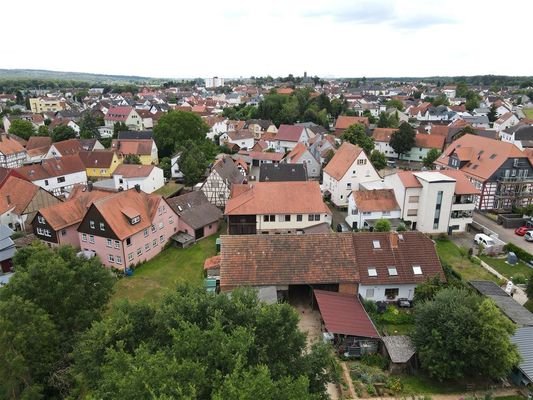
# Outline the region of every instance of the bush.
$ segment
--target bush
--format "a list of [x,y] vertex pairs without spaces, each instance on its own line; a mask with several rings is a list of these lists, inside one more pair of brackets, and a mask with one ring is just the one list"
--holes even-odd
[[369,396],[374,396],[378,393],[377,392],[375,388],[372,384],[367,384],[366,389],[367,392]]
[[518,273],[512,277],[512,282],[515,284],[526,284],[527,280],[527,278],[522,274]]
[[375,301],[367,299],[363,299],[363,306],[365,310],[366,310],[368,314],[377,314],[377,305]]
[[377,367],[383,370],[388,366],[388,360],[383,356],[379,354],[366,354],[361,357],[361,362],[366,365],[370,366]]
[[504,251],[509,252],[514,252],[518,258],[524,261],[525,262],[529,262],[533,260],[533,255],[532,255],[526,251],[512,243],[508,243],[503,247]]
[[400,393],[403,389],[403,384],[399,378],[396,378],[392,377],[387,380],[385,387],[395,393]]

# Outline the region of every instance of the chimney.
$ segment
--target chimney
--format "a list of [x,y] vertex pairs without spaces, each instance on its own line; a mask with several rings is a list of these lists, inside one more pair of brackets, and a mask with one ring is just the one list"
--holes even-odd
[[11,200],[10,195],[7,195],[6,198],[8,206],[9,205],[11,204]]
[[137,192],[139,193],[141,192],[141,188],[139,184],[136,184],[134,187]]
[[398,249],[398,242],[399,240],[397,232],[391,232],[390,235],[390,240],[391,248],[394,249]]
[[91,192],[93,188],[93,184],[92,181],[88,181],[87,184],[87,191]]

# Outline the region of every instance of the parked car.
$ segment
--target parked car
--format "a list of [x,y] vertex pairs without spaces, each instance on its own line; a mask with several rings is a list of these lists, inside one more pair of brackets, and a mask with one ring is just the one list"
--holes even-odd
[[398,298],[397,301],[397,306],[399,307],[406,308],[410,308],[412,305],[411,301],[406,298]]
[[515,234],[519,236],[523,236],[525,235],[527,231],[531,230],[531,228],[526,226],[523,226],[516,228],[514,232],[516,233]]
[[336,227],[337,232],[349,232],[351,230],[347,224],[345,223],[340,223],[338,224],[337,225],[337,229]]
[[526,232],[524,236],[524,239],[529,242],[533,242],[533,230],[530,230]]
[[474,238],[474,243],[479,245],[480,244],[484,245],[486,247],[495,245],[495,244],[494,240],[487,235],[486,234],[478,233],[480,234],[476,234]]

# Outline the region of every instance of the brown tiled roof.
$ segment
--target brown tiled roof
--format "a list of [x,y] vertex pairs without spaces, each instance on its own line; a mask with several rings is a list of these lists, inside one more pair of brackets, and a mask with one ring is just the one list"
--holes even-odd
[[384,211],[388,211],[401,210],[395,198],[394,190],[390,189],[375,189],[373,190],[360,190],[352,192],[358,210],[363,212]]
[[324,172],[328,174],[337,180],[340,180],[345,174],[363,150],[358,146],[352,144],[348,142],[344,142],[337,150],[334,156],[327,165],[324,169]]
[[24,152],[25,150],[21,143],[15,139],[10,136],[12,135],[0,134],[0,153],[6,155],[16,154],[17,153]]
[[114,107],[110,107],[106,115],[105,114],[105,119],[111,121],[117,121],[125,122],[127,119],[129,115],[133,110],[133,108],[129,106],[112,106]]
[[14,207],[14,211],[17,215],[21,215],[28,205],[32,200],[40,188],[32,183],[16,177],[10,176],[2,186],[0,189],[0,214],[2,214]]
[[145,177],[149,176],[154,168],[157,168],[153,165],[147,165],[125,164],[121,164],[114,171],[113,175],[121,175],[125,178],[134,178]]
[[405,188],[417,188],[422,187],[421,183],[418,180],[413,174],[411,171],[398,171],[397,174],[400,180]]
[[275,139],[277,140],[294,142],[298,142],[305,128],[301,126],[281,124],[279,128],[277,134],[276,132]]
[[24,176],[28,180],[33,181],[71,174],[71,173],[82,172],[86,169],[78,154],[74,155],[70,155],[58,158],[46,159],[39,164],[28,165],[16,169],[17,172]]
[[292,94],[294,91],[294,89],[290,88],[277,88],[276,90],[277,94],[288,95]]
[[[378,232],[354,234],[354,249],[359,270],[360,282],[367,285],[378,284],[398,284],[421,283],[434,276],[439,276],[442,280],[446,280],[436,251],[434,242],[423,234],[416,231],[399,233],[392,232]],[[414,275],[413,265],[421,266],[422,274]],[[395,267],[397,272],[396,276],[389,275],[388,267]],[[375,277],[369,275],[368,268],[375,268],[377,273]],[[374,248],[373,241],[379,241],[379,249]]]
[[26,150],[30,150],[45,147],[49,147],[52,143],[52,138],[48,136],[31,136],[28,140],[26,147]]
[[230,139],[235,140],[240,140],[254,138],[254,134],[248,130],[246,129],[242,129],[244,130],[232,131],[228,132],[227,134]]
[[388,143],[392,134],[398,130],[394,128],[375,128],[372,136],[376,142],[384,142]]
[[362,124],[368,127],[369,123],[368,117],[346,116],[339,116],[336,121],[335,128],[336,129],[346,129],[350,126],[356,124]]
[[480,194],[480,190],[475,188],[474,186],[463,172],[459,170],[443,169],[439,171],[439,172],[447,176],[454,178],[456,180],[455,191],[454,189],[455,194],[460,195],[476,194]]
[[85,185],[75,185],[67,201],[50,206],[39,210],[40,214],[44,217],[48,224],[56,231],[81,222],[92,202],[104,197],[112,195],[112,192],[95,188],[89,191]]
[[292,151],[288,154],[287,159],[292,163],[297,163],[300,158],[305,152],[307,148],[304,143],[300,142],[292,149]]
[[76,139],[70,139],[54,143],[53,146],[58,150],[62,157],[63,156],[77,154],[81,151],[83,151],[84,150],[80,142]]
[[448,146],[441,156],[437,159],[436,164],[448,167],[448,161],[450,156],[454,153],[458,155],[461,161],[469,161],[460,169],[470,177],[480,180],[487,180],[499,169],[502,164],[510,158],[527,158],[527,156],[517,147],[514,144],[484,137],[479,135],[465,134]]
[[221,219],[223,215],[220,209],[210,203],[205,194],[201,191],[194,191],[185,194],[167,199],[169,205],[184,223],[194,229],[197,229],[216,222]]
[[242,186],[248,189],[234,189],[241,193],[238,196],[234,190],[233,195],[226,203],[225,215],[246,215],[269,214],[331,214],[331,212],[324,202],[320,189],[319,183],[315,181],[293,181],[289,182],[258,182],[251,184]]
[[251,157],[249,158],[256,160],[281,161],[284,157],[283,153],[272,152],[250,151],[243,150],[238,152],[239,155]]
[[151,139],[125,140],[114,139],[112,142],[111,148],[123,154],[147,155],[151,155],[153,140]]
[[221,236],[221,286],[271,285],[336,283],[341,282],[358,282],[359,278],[355,260],[354,248],[351,234],[327,234],[289,235],[241,235]]
[[112,166],[113,158],[115,153],[111,151],[103,150],[97,150],[93,151],[80,151],[79,156],[86,168],[109,168]]
[[430,149],[435,148],[442,151],[446,137],[440,135],[426,134],[416,134],[415,139],[415,147],[424,148],[428,148]]

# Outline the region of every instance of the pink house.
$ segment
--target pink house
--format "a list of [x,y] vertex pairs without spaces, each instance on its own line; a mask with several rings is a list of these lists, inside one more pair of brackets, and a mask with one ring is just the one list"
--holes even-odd
[[84,216],[92,202],[103,197],[109,196],[114,193],[107,190],[92,188],[92,186],[80,185],[75,185],[67,200],[47,207],[41,208],[32,220],[33,231],[36,237],[48,244],[51,247],[62,245],[70,245],[76,248],[80,248],[79,235],[77,229]]
[[104,265],[119,269],[124,269],[149,260],[160,253],[169,240],[178,230],[178,216],[161,196],[147,194],[135,188],[125,191],[121,191],[94,201],[87,211],[78,228],[79,239],[82,250],[91,251],[97,254]]

